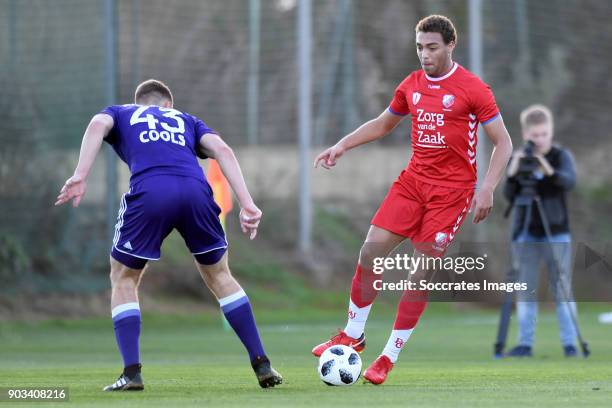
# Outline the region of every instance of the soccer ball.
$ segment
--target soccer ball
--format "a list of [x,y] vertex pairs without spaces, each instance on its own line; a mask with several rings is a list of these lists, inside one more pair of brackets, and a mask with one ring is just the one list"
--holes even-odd
[[332,386],[342,386],[354,384],[359,378],[361,373],[362,363],[360,356],[355,350],[347,346],[341,345],[337,345],[329,348],[320,356],[318,370],[321,380],[326,384]]

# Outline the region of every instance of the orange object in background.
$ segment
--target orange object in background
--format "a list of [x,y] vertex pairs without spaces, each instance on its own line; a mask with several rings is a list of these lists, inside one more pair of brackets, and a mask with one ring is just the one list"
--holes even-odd
[[206,173],[207,179],[213,191],[215,201],[221,209],[220,219],[223,226],[225,229],[225,219],[227,214],[232,210],[233,206],[232,192],[227,180],[223,174],[217,161],[213,159],[208,159],[209,165]]

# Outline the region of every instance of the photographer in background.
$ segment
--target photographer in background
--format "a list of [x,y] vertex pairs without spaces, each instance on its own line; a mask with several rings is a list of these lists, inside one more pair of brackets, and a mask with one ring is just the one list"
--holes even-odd
[[[512,229],[512,264],[518,276],[518,282],[527,282],[528,290],[517,297],[517,312],[519,328],[518,343],[507,355],[514,357],[531,357],[538,309],[537,295],[540,261],[546,262],[550,287],[554,295],[559,326],[560,339],[566,357],[577,356],[575,319],[576,315],[576,307],[571,294],[571,239],[566,201],[566,193],[575,186],[576,176],[574,163],[571,153],[566,149],[552,144],[553,134],[553,119],[550,110],[542,105],[532,105],[523,111],[520,116],[523,138],[525,143],[521,150],[515,152],[510,160],[504,194],[514,207],[514,213]],[[551,236],[547,237],[538,208],[533,197],[539,197],[542,210],[550,227]],[[515,200],[526,195],[531,195],[531,200],[527,198],[528,205],[521,205]],[[527,218],[527,208],[531,204],[531,216]]]

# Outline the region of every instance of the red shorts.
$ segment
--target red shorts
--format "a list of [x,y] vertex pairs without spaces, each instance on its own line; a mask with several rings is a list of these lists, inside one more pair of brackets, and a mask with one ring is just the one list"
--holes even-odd
[[445,187],[427,183],[417,179],[405,169],[393,184],[372,220],[371,224],[394,233],[404,236],[410,239],[417,250],[429,256],[442,256],[454,238],[468,213],[474,193],[474,189],[466,189]]

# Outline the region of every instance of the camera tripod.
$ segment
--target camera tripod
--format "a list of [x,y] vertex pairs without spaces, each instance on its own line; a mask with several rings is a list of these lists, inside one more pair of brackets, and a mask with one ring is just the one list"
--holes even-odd
[[[554,296],[556,301],[570,302],[572,297],[560,275],[560,269],[552,245],[552,235],[547,217],[543,210],[541,201],[536,191],[536,187],[537,181],[530,177],[520,181],[521,189],[519,194],[506,211],[506,216],[514,208],[524,208],[525,211],[522,226],[520,230],[520,235],[527,233],[531,219],[534,206],[540,217],[545,234],[547,243],[550,247],[557,275],[555,279],[560,287],[553,289]],[[507,337],[513,302],[513,293],[506,293],[500,312],[500,317],[496,341],[494,345],[494,358],[502,358]],[[591,354],[587,343],[583,338],[579,329],[576,315],[574,309],[568,306],[568,311],[578,339],[584,359]],[[506,283],[515,282],[518,278],[518,272],[512,266],[506,276]],[[559,292],[561,292],[561,299],[559,299]]]

